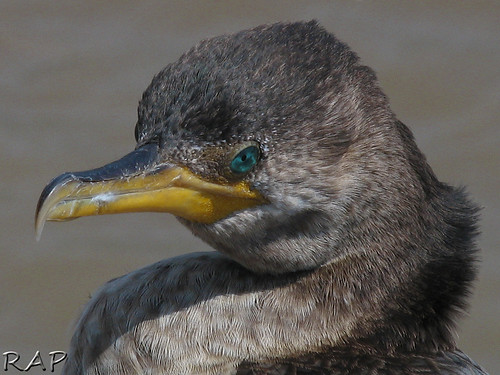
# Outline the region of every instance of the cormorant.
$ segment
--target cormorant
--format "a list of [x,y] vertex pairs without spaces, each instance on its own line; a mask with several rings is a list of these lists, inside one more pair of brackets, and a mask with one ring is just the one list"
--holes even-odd
[[477,208],[462,190],[438,181],[407,127],[396,118],[371,69],[361,64],[356,54],[313,21],[267,25],[203,41],[155,76],[140,101],[135,135],[138,147],[122,159],[92,171],[62,174],[44,189],[37,206],[36,229],[39,237],[45,220],[64,220],[89,215],[141,211],[169,212],[219,252],[193,254],[165,260],[107,282],[90,300],[78,321],[63,373],[70,374],[486,374],[483,370],[456,347],[454,335],[455,319],[462,310],[475,274]]

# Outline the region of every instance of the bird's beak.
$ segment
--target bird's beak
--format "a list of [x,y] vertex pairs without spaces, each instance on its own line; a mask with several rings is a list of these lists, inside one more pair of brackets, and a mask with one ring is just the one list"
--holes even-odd
[[194,222],[213,223],[237,211],[264,203],[265,201],[257,191],[251,190],[248,184],[243,182],[232,184],[215,183],[202,179],[185,167],[165,163],[161,164],[157,163],[158,145],[146,145],[128,154],[121,159],[96,169],[82,172],[65,173],[52,180],[45,188],[40,196],[36,211],[35,226],[37,240],[40,237],[45,221],[64,221],[84,216],[134,212],[167,212]]

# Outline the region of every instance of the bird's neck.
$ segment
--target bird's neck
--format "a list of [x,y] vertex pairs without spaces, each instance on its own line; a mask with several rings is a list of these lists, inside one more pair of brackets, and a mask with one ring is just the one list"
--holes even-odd
[[[314,270],[268,277],[239,268],[237,279],[243,282],[234,285],[238,290],[231,304],[239,329],[238,334],[243,347],[251,350],[240,357],[249,360],[295,357],[312,353],[326,352],[338,357],[338,361],[346,361],[343,353],[347,351],[350,356],[371,356],[375,358],[408,358],[416,356],[432,357],[455,350],[453,328],[457,309],[463,308],[463,299],[473,275],[471,248],[466,248],[471,240],[461,241],[459,236],[447,244],[444,237],[432,232],[450,233],[455,229],[460,231],[459,221],[454,222],[448,229],[435,223],[436,229],[428,228],[428,237],[410,240],[411,236],[397,246],[380,246],[381,240],[363,241],[363,246],[343,252],[345,254]],[[419,251],[423,254],[413,254]]]
[[464,192],[439,183],[433,192],[428,193],[419,209],[419,221],[405,223],[403,218],[398,224],[398,228],[388,228],[385,236],[383,231],[377,235],[366,236],[366,229],[362,225],[351,233],[350,248],[344,249],[345,257],[335,260],[316,271],[311,277],[321,280],[331,280],[329,287],[333,296],[330,300],[333,312],[340,316],[350,316],[355,325],[343,338],[342,342],[372,351],[391,353],[430,353],[455,349],[455,320],[467,305],[465,300],[475,276],[475,244],[477,207],[468,200]]
[[[475,275],[475,225],[477,209],[467,198],[463,191],[438,183],[433,192],[428,192],[419,207],[419,221],[400,219],[396,228],[379,224],[377,232],[373,233],[373,221],[368,228],[361,224],[349,228],[350,238],[336,243],[337,248],[330,250],[339,255],[323,266],[304,273],[272,292],[279,306],[283,306],[282,317],[306,337],[302,344],[305,352],[315,350],[314,346],[337,348],[347,344],[367,353],[375,352],[379,355],[393,355],[407,353],[427,354],[455,350],[455,319],[465,306],[465,298]],[[309,309],[302,310],[301,305]]]

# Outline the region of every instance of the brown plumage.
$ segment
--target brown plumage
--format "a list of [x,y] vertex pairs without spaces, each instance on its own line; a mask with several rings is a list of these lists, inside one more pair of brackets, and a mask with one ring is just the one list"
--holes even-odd
[[[178,215],[183,223],[220,253],[201,253],[165,260],[106,283],[91,299],[78,322],[64,370],[67,374],[486,374],[456,347],[454,337],[455,318],[465,305],[465,299],[474,278],[476,206],[469,201],[464,192],[438,181],[406,126],[396,119],[370,68],[364,66],[349,48],[313,22],[263,26],[202,42],[157,75],[140,100],[136,130],[137,150],[118,162],[93,171],[63,174],[45,188],[37,210],[39,230],[44,222],[99,213],[144,210],[164,210]],[[162,208],[135,202],[133,208],[107,208],[123,195],[86,190],[116,181],[126,185],[126,194],[135,194],[138,187],[128,188],[130,181],[164,174],[177,172],[166,190],[175,194],[196,191],[191,198],[203,204]],[[94,211],[78,211],[82,200]]]

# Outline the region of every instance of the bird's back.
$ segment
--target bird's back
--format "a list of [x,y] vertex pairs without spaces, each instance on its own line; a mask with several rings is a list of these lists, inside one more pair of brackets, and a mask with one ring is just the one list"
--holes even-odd
[[381,354],[361,354],[350,348],[346,347],[342,349],[336,349],[320,354],[307,354],[298,358],[260,364],[245,363],[239,367],[236,375],[368,375],[488,375],[483,369],[465,354],[459,350],[418,355],[409,353],[389,356]]

